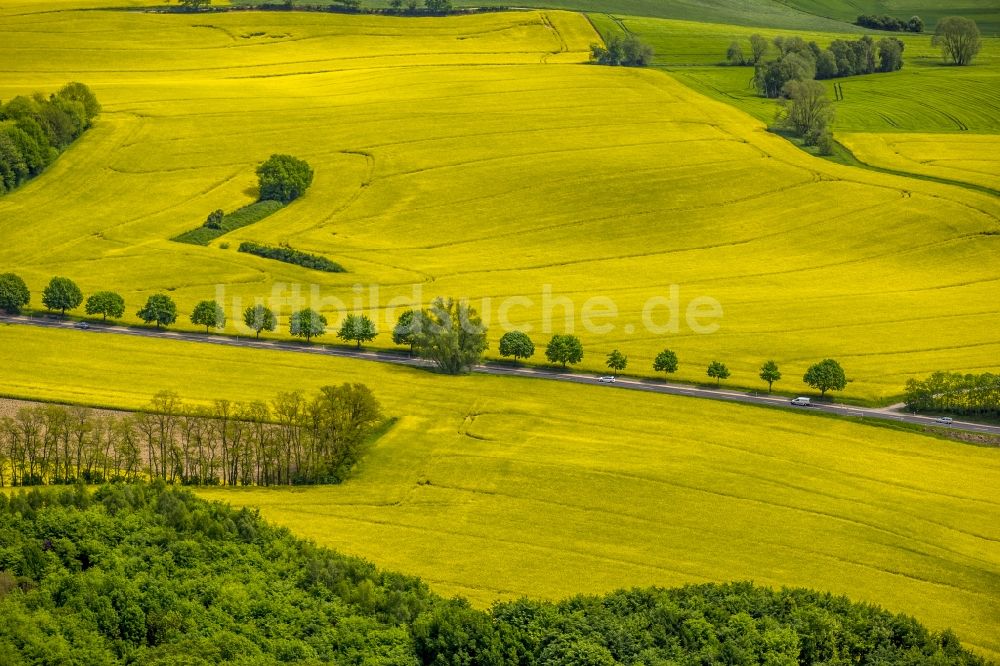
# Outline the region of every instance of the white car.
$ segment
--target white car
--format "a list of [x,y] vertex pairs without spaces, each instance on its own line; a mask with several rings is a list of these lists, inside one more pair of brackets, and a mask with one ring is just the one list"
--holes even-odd
[[810,406],[811,402],[810,397],[798,397],[792,400],[791,400],[790,404],[796,406],[802,406],[806,407]]
[[940,417],[936,419],[935,418],[935,422],[941,424],[948,425],[953,424],[953,419],[950,417]]
[[597,380],[601,383],[615,383],[616,379],[614,376],[602,376]]

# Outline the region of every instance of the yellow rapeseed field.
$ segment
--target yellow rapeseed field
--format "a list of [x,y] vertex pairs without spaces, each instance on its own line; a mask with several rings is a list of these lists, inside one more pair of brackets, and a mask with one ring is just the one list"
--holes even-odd
[[996,190],[1000,188],[1000,135],[952,134],[890,134],[849,133],[838,135],[838,139],[850,149],[858,159],[868,164],[885,168],[971,183]]
[[419,370],[296,353],[244,349],[90,333],[0,326],[0,383],[7,394],[142,408],[158,390],[174,390],[189,401],[272,399],[276,392],[358,381],[370,385],[388,414],[400,420],[370,449],[352,479],[340,486],[284,489],[219,489],[198,491],[205,497],[260,507],[264,516],[324,545],[368,558],[381,566],[421,576],[441,593],[466,595],[479,605],[519,595],[553,598],[630,586],[742,579],[773,586],[798,585],[840,593],[914,615],[933,628],[954,627],[961,639],[987,654],[1000,655],[1000,523],[1000,458],[995,450],[809,415],[591,386],[489,376],[443,377]]
[[[0,267],[25,277],[40,308],[40,290],[52,275],[72,276],[88,292],[109,287],[125,293],[129,321],[149,293],[167,290],[185,315],[198,300],[220,296],[230,314],[230,333],[240,310],[259,296],[278,306],[283,325],[292,305],[317,305],[336,321],[347,310],[372,308],[381,332],[374,345],[391,346],[388,331],[400,305],[429,301],[438,295],[465,296],[491,316],[492,355],[505,325],[530,328],[537,343],[570,328],[584,339],[584,368],[598,370],[613,347],[630,355],[630,371],[651,374],[651,359],[665,346],[678,351],[681,379],[702,380],[709,360],[720,359],[733,370],[732,383],[754,386],[760,362],[774,357],[787,375],[779,388],[798,392],[805,367],[826,356],[840,359],[852,381],[847,394],[875,401],[898,395],[906,378],[937,370],[996,371],[1000,354],[995,301],[1000,237],[981,234],[999,226],[997,199],[956,188],[862,171],[811,159],[741,112],[705,98],[660,72],[585,66],[587,46],[597,37],[584,16],[538,11],[427,19],[264,12],[188,15],[103,11],[0,9],[0,97],[54,90],[70,79],[89,84],[105,106],[97,125],[37,180],[0,200]],[[264,221],[221,238],[208,248],[174,243],[167,239],[201,224],[213,209],[232,210],[255,199],[255,165],[276,151],[304,158],[316,168],[315,184],[305,197]],[[351,272],[332,276],[235,252],[242,240],[285,244],[339,261]]]

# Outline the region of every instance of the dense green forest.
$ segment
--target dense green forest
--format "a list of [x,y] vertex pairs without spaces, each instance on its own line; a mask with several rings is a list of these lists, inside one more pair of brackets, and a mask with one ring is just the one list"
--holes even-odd
[[83,486],[40,489],[0,497],[0,663],[90,664],[326,663],[380,665],[459,665],[766,664],[985,664],[962,648],[952,632],[931,633],[911,618],[843,598],[800,589],[773,591],[747,583],[691,585],[683,588],[621,591],[602,597],[580,596],[556,604],[527,600],[497,604],[487,613],[434,595],[421,580],[378,570],[369,563],[316,547],[262,521],[256,513],[207,502],[159,480],[153,484],[113,484],[91,492]]
[[100,105],[91,90],[83,83],[73,82],[46,98],[39,92],[30,97],[19,96],[0,106],[0,194],[10,191],[39,174],[64,150],[89,127],[100,110]]

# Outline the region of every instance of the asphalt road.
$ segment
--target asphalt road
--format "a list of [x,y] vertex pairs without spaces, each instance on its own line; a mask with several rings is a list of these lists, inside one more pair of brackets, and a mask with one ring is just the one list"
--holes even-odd
[[[610,384],[601,384],[608,390],[632,390],[784,408],[802,412],[820,412],[855,418],[902,422],[982,433],[1000,435],[1000,426],[996,426],[956,420],[950,425],[937,424],[933,417],[908,414],[894,410],[857,407],[833,403],[815,403],[809,407],[792,406],[788,398],[743,391],[706,388],[623,377]],[[264,349],[349,358],[415,367],[431,367],[432,363],[391,352],[369,351],[321,345],[240,337],[126,327],[112,324],[88,323],[87,333],[116,334],[238,347]],[[473,371],[484,374],[523,377],[581,384],[596,384],[598,379],[595,375],[564,372],[548,369],[487,364],[478,366]],[[27,325],[59,329],[77,329],[79,322],[42,317],[0,315],[0,323]]]

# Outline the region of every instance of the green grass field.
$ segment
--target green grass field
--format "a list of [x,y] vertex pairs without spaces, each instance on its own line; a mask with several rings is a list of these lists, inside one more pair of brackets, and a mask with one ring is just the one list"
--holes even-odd
[[441,593],[466,595],[478,604],[521,595],[551,598],[637,585],[669,585],[710,580],[750,579],[770,586],[799,585],[842,593],[914,615],[934,628],[953,626],[964,641],[989,655],[1000,656],[1000,524],[1000,458],[995,450],[809,415],[587,386],[487,376],[444,378],[419,370],[301,354],[225,348],[190,343],[0,326],[0,383],[9,394],[141,408],[158,390],[173,389],[191,401],[270,399],[277,390],[312,389],[325,384],[359,380],[371,386],[388,414],[400,420],[368,453],[354,478],[342,486],[283,490],[204,490],[203,497],[260,507],[264,516],[320,543],[371,559],[380,566],[419,575]]
[[[930,45],[931,35],[909,35],[895,35],[905,43],[904,66],[899,72],[849,77],[826,81],[832,99],[834,82],[842,87],[844,99],[835,103],[836,116],[834,127],[836,132],[953,132],[1000,133],[1000,38],[987,38],[973,65],[961,68],[942,65],[940,50]],[[735,106],[765,122],[773,122],[777,107],[775,101],[758,97],[750,85],[754,68],[724,66],[726,50],[731,42],[738,40],[749,53],[749,36],[757,32],[768,38],[797,35],[826,47],[833,39],[856,38],[839,32],[780,30],[599,14],[590,16],[597,28],[606,35],[630,31],[651,44],[657,52],[653,63],[698,91]]]
[[[386,346],[395,308],[443,295],[464,296],[492,315],[493,354],[504,316],[542,341],[567,327],[562,306],[545,309],[546,291],[573,304],[569,323],[585,341],[584,369],[600,371],[606,354],[617,347],[630,356],[630,371],[652,375],[651,360],[665,346],[679,352],[682,380],[700,381],[713,358],[729,364],[732,384],[759,387],[755,371],[767,357],[779,361],[787,379],[777,387],[797,392],[806,366],[827,356],[840,359],[852,381],[846,393],[859,400],[888,400],[899,394],[906,379],[939,370],[996,371],[1000,345],[994,331],[998,236],[981,235],[998,227],[1000,201],[947,186],[866,172],[810,158],[739,111],[698,94],[660,72],[582,66],[594,32],[583,16],[556,12],[524,12],[429,20],[285,12],[195,16],[91,11],[0,12],[1,98],[55,88],[72,79],[93,86],[106,108],[96,126],[39,179],[0,201],[0,266],[23,275],[36,295],[54,273],[78,279],[85,292],[112,287],[125,292],[130,322],[147,294],[167,289],[185,315],[198,300],[222,296],[233,321],[254,298],[268,298],[285,317],[293,306],[312,304],[328,312],[335,327],[339,305],[368,307],[370,285],[379,285],[373,313],[382,333],[374,344]],[[254,200],[254,166],[275,151],[307,158],[318,174],[307,196],[266,219],[200,248],[167,240],[198,225],[216,208],[231,210]],[[334,258],[351,272],[332,276],[235,252],[243,240],[293,247]],[[696,334],[684,321],[686,307],[701,296],[718,300],[724,313],[716,334]],[[670,294],[677,284],[680,325],[670,332],[666,304],[647,312],[660,331],[644,326],[643,309]],[[619,313],[605,333],[583,327],[584,308],[605,311],[611,301]]]

